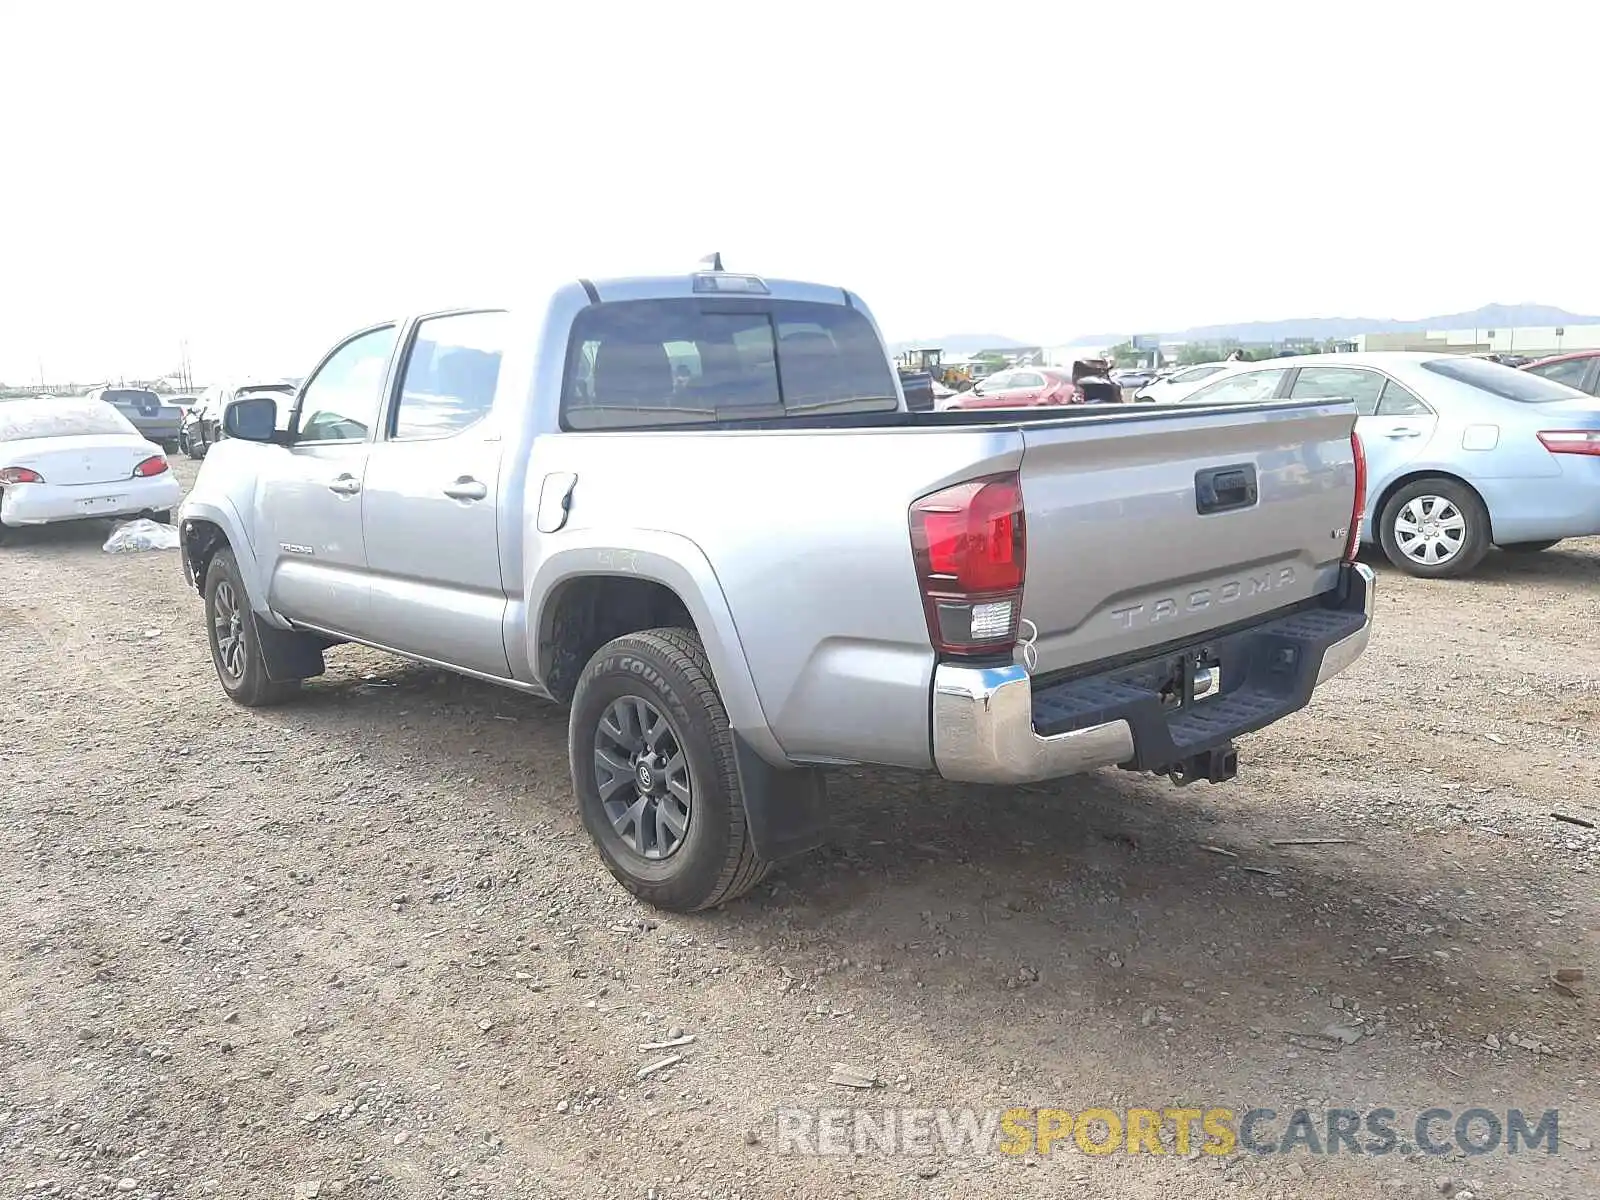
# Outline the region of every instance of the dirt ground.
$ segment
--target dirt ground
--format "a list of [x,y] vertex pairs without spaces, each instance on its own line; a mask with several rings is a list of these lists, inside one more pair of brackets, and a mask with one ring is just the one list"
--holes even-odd
[[[744,902],[692,919],[647,910],[612,883],[586,841],[570,792],[562,711],[494,688],[343,647],[295,706],[248,712],[227,703],[208,663],[200,600],[184,587],[176,552],[106,555],[100,526],[20,534],[0,556],[0,1194],[275,1197],[1244,1197],[1283,1200],[1471,1195],[1475,1200],[1600,1195],[1600,1025],[1596,1021],[1600,833],[1549,814],[1600,822],[1600,539],[1525,557],[1494,554],[1467,583],[1413,581],[1383,567],[1371,652],[1294,718],[1244,740],[1235,783],[1185,789],[1116,772],[1020,790],[960,786],[884,770],[846,770],[832,782],[837,827],[826,849],[786,864]],[[1233,1107],[1313,1110],[1393,1108],[1401,1142],[1391,1154],[1086,1155],[1067,1140],[1049,1154],[780,1154],[777,1108]],[[1405,1141],[1411,1114],[1433,1108],[1559,1111],[1559,1152],[1426,1155]],[[640,1080],[638,1070],[670,1053],[641,1045],[689,1036],[678,1063]],[[827,1081],[837,1062],[879,1081],[859,1091]],[[1552,986],[1556,968],[1587,968],[1589,980]]]

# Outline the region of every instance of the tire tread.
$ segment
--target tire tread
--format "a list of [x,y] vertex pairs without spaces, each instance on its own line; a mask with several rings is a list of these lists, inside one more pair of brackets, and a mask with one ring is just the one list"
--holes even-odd
[[[727,809],[727,850],[715,881],[704,898],[691,906],[689,912],[719,907],[745,894],[767,877],[773,863],[758,856],[747,828],[729,720],[700,638],[693,630],[674,626],[654,628],[618,637],[596,653],[596,659],[629,647],[649,650],[688,682],[693,701],[701,707],[713,732],[709,749],[718,771],[720,785],[729,801]],[[608,870],[631,890],[636,888],[607,861]]]
[[232,549],[225,547],[216,552],[206,569],[207,591],[206,614],[208,646],[212,648],[213,662],[224,691],[230,700],[244,707],[267,707],[280,705],[296,697],[300,690],[300,680],[274,680],[269,677],[258,646],[253,636],[250,640],[251,661],[247,662],[244,677],[238,689],[230,689],[222,679],[222,673],[215,660],[215,633],[211,625],[210,602],[210,582],[219,570],[232,582],[241,601],[246,601],[248,596]]

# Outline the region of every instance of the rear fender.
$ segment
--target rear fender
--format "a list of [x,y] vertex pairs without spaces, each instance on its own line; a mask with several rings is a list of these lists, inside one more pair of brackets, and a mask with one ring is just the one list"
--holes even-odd
[[527,661],[542,685],[540,646],[546,641],[551,616],[546,603],[566,581],[589,576],[611,576],[649,580],[671,589],[682,601],[693,620],[712,667],[717,688],[734,729],[756,753],[775,766],[788,766],[785,754],[770,730],[729,606],[709,561],[698,545],[681,535],[652,530],[594,528],[563,531],[557,536],[561,548],[541,558],[531,553],[527,561],[540,561],[525,591]]
[[[1380,539],[1379,523],[1383,509],[1395,493],[1408,484],[1424,478],[1442,478],[1469,488],[1489,508],[1482,488],[1476,478],[1461,470],[1459,464],[1433,460],[1413,461],[1404,464],[1403,468],[1382,480],[1368,480],[1368,495],[1370,501],[1365,506],[1362,521],[1361,541],[1366,544],[1377,544]],[[1490,516],[1492,527],[1493,515],[1491,511]]]

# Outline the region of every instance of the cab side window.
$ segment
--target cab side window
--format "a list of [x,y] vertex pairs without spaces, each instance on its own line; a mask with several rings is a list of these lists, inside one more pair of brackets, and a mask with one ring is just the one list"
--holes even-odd
[[388,326],[363,333],[342,344],[314,375],[301,392],[296,439],[298,443],[365,440],[376,421],[382,398],[382,389],[396,337],[395,327]]
[[507,314],[503,312],[475,312],[432,317],[419,322],[406,363],[391,433],[393,440],[419,440],[451,436],[473,426],[489,414],[492,407],[502,358]]

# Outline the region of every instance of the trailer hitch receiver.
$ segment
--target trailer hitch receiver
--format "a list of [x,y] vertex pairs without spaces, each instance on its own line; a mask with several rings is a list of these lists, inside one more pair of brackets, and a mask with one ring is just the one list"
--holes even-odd
[[1202,752],[1168,766],[1161,773],[1166,774],[1175,785],[1182,786],[1202,780],[1215,784],[1229,781],[1236,776],[1238,764],[1237,749],[1230,743],[1217,748]]

